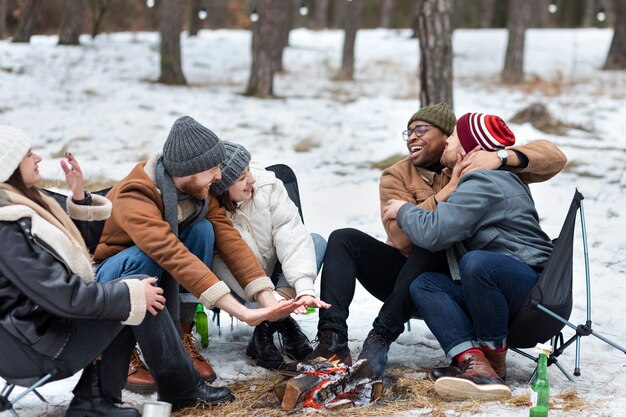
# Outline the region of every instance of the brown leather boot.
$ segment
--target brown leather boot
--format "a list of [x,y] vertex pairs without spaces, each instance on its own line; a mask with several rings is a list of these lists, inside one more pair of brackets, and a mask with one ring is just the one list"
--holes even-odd
[[157,386],[152,376],[147,367],[140,358],[138,348],[135,347],[131,356],[131,360],[129,366],[127,381],[125,385],[125,389],[136,393],[147,394],[157,391]]
[[455,376],[446,376],[438,378],[434,385],[435,391],[443,397],[458,400],[470,399],[477,400],[499,400],[511,397],[511,392],[504,382],[496,373],[482,351],[477,349],[473,349],[463,353],[458,359],[460,373]]
[[215,381],[216,375],[209,361],[203,357],[201,353],[197,349],[194,337],[192,333],[193,323],[182,323],[181,328],[183,332],[183,337],[182,341],[186,351],[191,358],[196,371],[200,374],[200,377],[209,383]]
[[498,376],[500,378],[504,381],[506,381],[506,357],[508,348],[502,351],[492,351],[484,350],[485,356]]

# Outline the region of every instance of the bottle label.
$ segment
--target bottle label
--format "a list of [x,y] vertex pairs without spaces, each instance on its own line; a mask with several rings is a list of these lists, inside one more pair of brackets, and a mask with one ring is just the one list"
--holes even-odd
[[538,393],[532,389],[530,391],[530,403],[529,405],[531,408],[537,405],[538,395]]

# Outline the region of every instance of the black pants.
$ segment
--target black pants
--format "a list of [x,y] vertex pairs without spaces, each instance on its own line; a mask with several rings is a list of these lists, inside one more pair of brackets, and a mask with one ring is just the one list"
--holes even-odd
[[404,325],[411,317],[415,310],[409,292],[409,286],[417,276],[424,272],[434,271],[439,272],[447,272],[447,264],[444,252],[433,253],[415,246],[408,259],[398,250],[358,230],[349,228],[332,231],[328,241],[321,278],[321,291],[320,298],[333,306],[329,310],[320,309],[318,330],[332,330],[347,337],[348,332],[347,319],[349,315],[349,307],[353,299],[357,279],[369,293],[384,302],[373,324],[374,331],[394,341],[404,330]]
[[193,397],[200,378],[182,344],[177,330],[167,310],[163,310],[153,317],[149,312],[139,326],[123,326],[119,321],[85,320],[74,320],[71,336],[56,360],[68,368],[76,370],[81,369],[91,362],[98,354],[102,353],[102,361],[100,369],[101,390],[103,395],[115,399],[121,399],[121,393],[127,378],[131,352],[137,342],[156,382],[160,397],[179,398]]

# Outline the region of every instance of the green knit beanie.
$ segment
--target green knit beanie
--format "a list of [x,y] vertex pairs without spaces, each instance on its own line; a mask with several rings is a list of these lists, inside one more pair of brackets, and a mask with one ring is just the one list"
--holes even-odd
[[409,127],[411,123],[417,120],[423,121],[431,124],[437,127],[449,136],[453,133],[456,122],[456,117],[451,107],[443,102],[437,104],[423,107],[413,114],[406,126]]

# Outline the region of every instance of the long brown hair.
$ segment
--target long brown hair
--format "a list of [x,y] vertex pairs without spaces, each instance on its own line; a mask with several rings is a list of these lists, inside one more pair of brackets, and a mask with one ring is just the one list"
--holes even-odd
[[50,207],[48,205],[43,199],[37,187],[26,187],[18,167],[11,176],[6,182],[7,183],[15,188],[22,194],[37,204],[41,206],[48,211],[50,211]]
[[236,211],[237,207],[236,205],[229,196],[229,192],[227,191],[222,194],[216,197],[218,200],[221,206],[222,206],[228,211],[232,213]]

